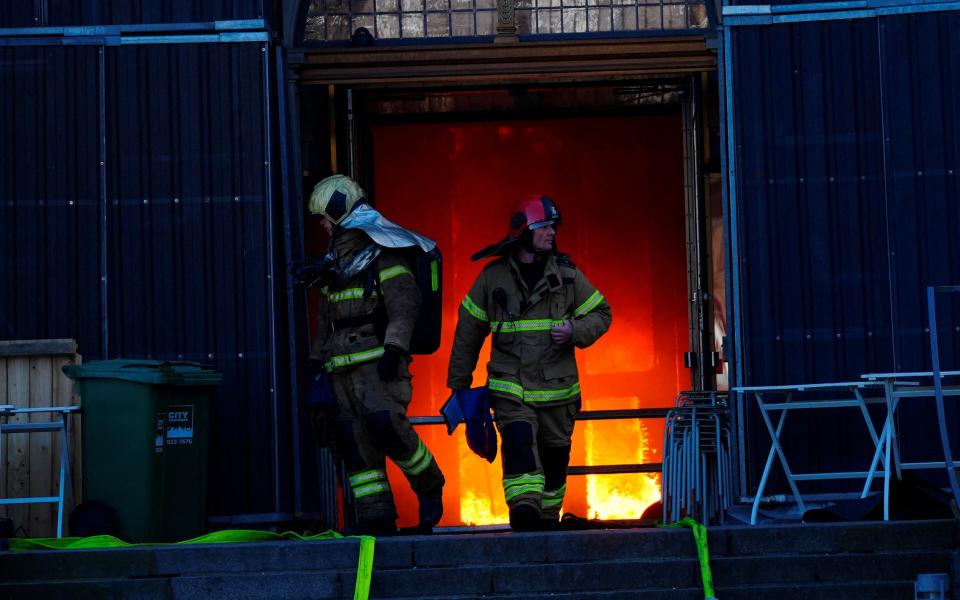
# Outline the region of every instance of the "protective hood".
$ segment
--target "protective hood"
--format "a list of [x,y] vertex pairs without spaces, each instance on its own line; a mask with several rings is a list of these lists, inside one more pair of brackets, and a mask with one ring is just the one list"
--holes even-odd
[[374,208],[366,204],[360,204],[345,218],[340,222],[339,226],[348,229],[358,229],[363,231],[379,246],[393,248],[419,247],[425,252],[429,252],[436,247],[436,242],[431,239],[397,225],[382,215]]

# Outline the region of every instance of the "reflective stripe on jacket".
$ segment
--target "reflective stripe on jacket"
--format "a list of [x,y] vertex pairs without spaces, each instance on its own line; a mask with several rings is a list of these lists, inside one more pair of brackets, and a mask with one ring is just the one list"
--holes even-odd
[[[529,291],[512,257],[494,260],[485,267],[461,304],[448,371],[448,387],[455,389],[469,388],[481,348],[487,335],[493,334],[491,358],[487,368],[491,393],[535,405],[554,405],[577,401],[580,396],[580,387],[574,353],[574,347],[587,348],[607,331],[612,319],[610,307],[601,294],[573,264],[552,255],[547,260],[542,279]],[[573,324],[572,344],[561,346],[553,342],[549,330],[569,320]]]
[[[383,354],[385,345],[394,346],[403,351],[407,351],[419,311],[420,293],[409,264],[399,252],[385,248],[369,269],[355,276],[342,287],[335,289],[324,288],[318,311],[317,333],[313,341],[310,359],[322,362],[328,371],[342,370],[363,363],[378,360]],[[346,259],[353,253],[370,243],[369,237],[360,230],[344,230],[335,241],[340,256]],[[380,326],[386,328],[378,332],[375,320],[378,310],[383,310]],[[379,285],[367,280],[371,272],[379,281]],[[345,320],[353,322],[349,325],[340,327],[334,325]]]

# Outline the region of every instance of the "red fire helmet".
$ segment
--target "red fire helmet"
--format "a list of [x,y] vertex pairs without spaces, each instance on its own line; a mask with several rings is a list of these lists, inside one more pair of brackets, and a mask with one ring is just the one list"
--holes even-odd
[[545,195],[532,195],[525,197],[517,206],[510,217],[508,234],[504,239],[479,251],[472,256],[472,261],[495,255],[504,255],[518,241],[525,230],[532,230],[551,225],[556,226],[561,220],[560,212],[554,202]]
[[527,229],[531,230],[559,223],[561,216],[559,210],[551,199],[542,195],[533,195],[525,198],[517,205],[510,219],[508,237],[513,238],[519,238],[522,232]]

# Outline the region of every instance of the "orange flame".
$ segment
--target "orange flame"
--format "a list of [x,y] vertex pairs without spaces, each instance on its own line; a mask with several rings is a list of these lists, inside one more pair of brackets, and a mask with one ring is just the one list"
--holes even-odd
[[[660,499],[660,488],[657,475],[638,473],[618,475],[586,475],[586,487],[587,515],[589,519],[611,520],[620,519],[639,519],[648,507]],[[638,440],[637,444],[632,446],[628,443],[619,444],[609,435],[605,435],[595,423],[587,423],[585,428],[586,463],[592,465],[612,464],[615,460],[630,464],[647,463],[650,450],[648,427],[640,421],[625,421],[616,422],[615,427],[620,440]]]
[[[638,473],[639,474],[587,475],[584,481],[573,475],[568,481],[568,497],[563,510],[576,510],[568,506],[585,504],[587,518],[603,520],[626,520],[639,519],[647,508],[660,499],[659,475]],[[583,450],[575,448],[572,463],[590,465],[652,463],[658,451],[651,443],[651,430],[659,431],[658,427],[634,420],[603,422],[585,422],[577,425],[575,437],[582,436]],[[485,463],[471,452],[462,437],[458,441],[460,495],[459,499],[460,521],[467,525],[502,524],[508,522],[507,506],[503,498],[499,460],[491,465]],[[634,398],[628,401],[629,407],[635,407],[640,403]],[[625,399],[611,399],[622,407]]]
[[[484,265],[470,260],[472,252],[503,237],[506,220],[517,199],[534,191],[551,194],[563,208],[565,222],[560,243],[608,300],[615,314],[612,329],[586,351],[578,354],[585,411],[667,406],[690,380],[680,358],[689,347],[686,247],[682,160],[682,126],[678,115],[553,120],[414,123],[383,123],[372,128],[377,208],[404,225],[436,240],[444,253],[444,331],[441,349],[432,356],[416,357],[412,415],[436,415],[447,395],[446,373],[459,304]],[[446,475],[445,501],[448,509],[440,525],[505,524],[508,520],[502,485],[500,456],[491,466],[468,450],[461,425],[452,440],[440,426],[417,428]],[[575,426],[571,465],[601,465],[658,462],[664,420],[582,421]],[[599,519],[633,519],[659,497],[658,476],[649,474],[570,476],[563,510]],[[399,470],[390,468],[402,526],[416,523],[417,501]],[[473,378],[473,385],[485,384],[489,338]],[[588,178],[570,177],[583,171],[593,174]]]
[[460,460],[460,487],[461,491],[459,503],[461,521],[466,525],[480,525],[503,524],[508,522],[508,513],[500,481],[501,475],[499,460],[489,466],[470,451],[462,437],[458,445]]

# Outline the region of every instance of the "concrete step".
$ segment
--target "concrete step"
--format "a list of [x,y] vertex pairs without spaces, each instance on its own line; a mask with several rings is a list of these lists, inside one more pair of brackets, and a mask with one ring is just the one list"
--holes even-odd
[[[555,596],[560,591],[571,597],[613,597],[645,591],[651,599],[670,593],[683,598],[700,588],[699,562],[689,557],[666,560],[626,560],[547,564],[473,565],[458,567],[385,568],[373,571],[371,598],[462,597],[466,598]],[[847,596],[816,595],[816,590],[833,589],[852,592],[856,598],[888,598],[865,590],[885,590],[900,593],[919,573],[950,572],[955,556],[947,552],[906,552],[869,554],[784,555],[761,557],[721,557],[711,561],[716,588],[723,591],[723,598],[782,597],[783,590],[790,590],[790,598],[826,598]],[[149,577],[51,580],[43,581],[6,581],[0,584],[0,598],[68,598],[81,600],[117,597],[152,599],[234,598],[241,599],[341,598],[351,597],[356,573],[352,568],[286,571],[236,571],[186,575],[174,573]]]
[[794,553],[799,554],[816,554],[872,552],[915,550],[948,550],[956,548],[960,539],[960,528],[955,520],[933,520],[929,521],[799,524],[768,527],[753,527],[747,526],[711,528],[708,532],[708,540],[711,556],[741,556]]
[[[184,578],[183,582],[172,579],[117,582],[72,582],[64,585],[34,584],[0,592],[0,600],[191,600],[208,599],[253,600],[277,598],[296,600],[353,599],[353,586],[352,582],[331,595],[324,581],[306,579],[284,582],[263,582],[255,575],[231,577],[229,581],[212,578]],[[703,600],[702,588],[642,589],[610,591],[528,593],[518,595],[513,593],[497,594],[462,594],[420,595],[415,597],[421,600],[480,600],[509,598],[513,599],[540,600]],[[381,596],[371,593],[371,598],[388,598],[393,596]],[[240,582],[230,581],[240,577]]]
[[848,582],[901,580],[913,581],[918,573],[950,573],[953,556],[948,552],[919,552],[911,551],[864,554],[776,555],[748,557],[711,557],[711,568],[715,585],[781,584],[815,582],[843,583]]
[[[703,590],[699,588],[644,589],[640,590],[622,591],[580,592],[550,592],[542,594],[523,594],[522,599],[527,600],[630,600],[638,599],[645,600],[704,600]],[[517,595],[507,594],[491,594],[482,596],[483,597],[455,595],[421,597],[420,600],[474,600],[503,599],[507,598],[516,599]]]
[[907,581],[855,582],[841,584],[827,583],[818,583],[779,585],[720,587],[714,590],[720,600],[833,600],[837,599],[848,600],[914,600],[913,579]]
[[[58,586],[50,584],[27,584],[0,591],[2,600],[162,600],[227,599],[246,600],[281,598],[286,600],[340,598],[353,598],[353,584],[341,585],[334,591],[325,578],[298,576],[295,580],[279,581],[263,581],[255,574],[220,579],[209,577],[196,577],[150,580],[75,582]],[[829,600],[841,598],[845,600],[913,600],[913,580],[905,581],[794,584],[780,585],[718,587],[715,594],[723,600]],[[471,600],[520,597],[530,600],[631,600],[637,598],[644,600],[702,600],[702,588],[690,588],[645,589],[606,591],[525,593],[521,595],[513,593],[419,595],[420,600]],[[373,598],[393,598],[372,593]]]
[[[360,546],[355,538],[314,542],[275,542],[267,544],[214,544],[198,546],[168,546],[58,552],[43,551],[5,554],[0,561],[0,581],[30,581],[40,579],[156,577],[171,574],[177,575],[287,571],[347,570],[355,568]],[[639,529],[538,533],[489,533],[381,538],[376,541],[374,569],[455,567],[473,565],[555,564],[572,562],[671,559],[678,557],[696,558],[696,549],[689,529]],[[710,528],[709,547],[711,558],[783,555],[811,555],[950,550],[958,546],[957,526],[952,520],[890,524],[874,523],[805,525],[757,528],[745,527]]]
[[[541,564],[486,566],[481,565],[450,568],[388,568],[374,571],[371,586],[371,598],[414,598],[457,595],[479,597],[496,594],[525,597],[532,594],[554,593],[559,590],[586,592],[638,590],[645,587],[674,589],[699,584],[699,563],[693,559],[678,559],[667,562],[661,560],[575,563],[560,565]],[[346,570],[213,573],[204,575],[174,575],[137,578],[52,580],[44,582],[0,582],[0,597],[31,598],[99,598],[110,587],[123,598],[202,598],[217,597],[263,599],[314,598],[336,598],[352,594],[356,571]]]
[[[687,529],[605,530],[515,534],[506,532],[385,538],[376,541],[372,594],[373,598],[623,598],[694,598],[701,594],[699,565],[692,533]],[[0,598],[128,599],[219,598],[352,598],[360,543],[355,538],[317,542],[287,542],[147,547],[100,550],[0,554]],[[960,564],[955,521],[932,522],[810,525],[755,528],[712,528],[710,532],[711,564],[719,598],[898,598],[920,573],[947,572],[956,583]]]
[[418,598],[425,595],[462,594],[479,596],[503,594],[519,597],[559,591],[572,592],[626,591],[648,588],[680,588],[697,586],[700,581],[699,563],[694,559],[676,559],[667,561],[659,560],[630,560],[555,564],[483,566],[425,569],[390,569],[374,573],[371,590],[371,597]]
[[[800,586],[743,586],[732,588],[719,588],[714,591],[721,600],[913,600],[913,581],[908,581],[879,583],[863,582],[841,585],[819,584]],[[689,588],[685,589],[654,589],[623,592],[579,592],[524,595],[524,600],[683,600],[703,600],[703,592],[701,588]],[[477,596],[456,596],[425,596],[420,600],[480,600]],[[518,596],[494,594],[482,596],[483,600],[514,598]]]
[[[44,551],[11,553],[0,556],[0,581],[30,581],[44,579],[66,580],[73,578],[95,579],[136,578],[214,573],[236,573],[281,571],[352,570],[357,567],[360,543],[356,538],[315,542],[288,542],[142,547],[68,551]],[[376,546],[376,568],[412,566],[412,559],[402,560],[403,553],[383,550],[385,546],[379,542]]]

